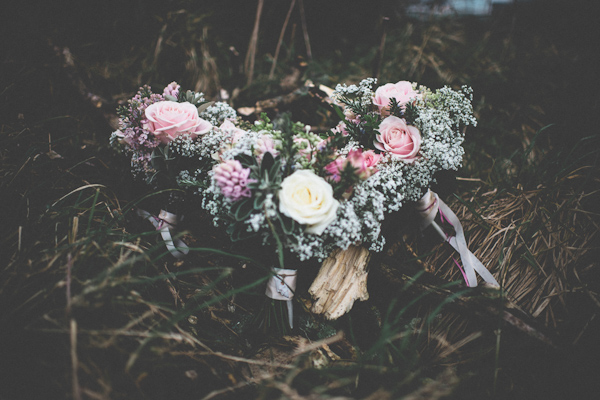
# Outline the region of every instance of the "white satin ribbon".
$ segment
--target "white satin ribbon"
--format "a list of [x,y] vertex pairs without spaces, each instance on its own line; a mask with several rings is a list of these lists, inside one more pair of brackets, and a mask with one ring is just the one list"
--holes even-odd
[[[459,253],[464,269],[463,275],[468,287],[477,287],[477,281],[476,272],[483,278],[485,282],[491,285],[499,287],[500,286],[493,276],[468,248],[465,237],[463,228],[458,218],[453,212],[439,197],[436,193],[429,190],[417,203],[416,208],[423,219],[421,225],[421,229],[424,229],[431,224],[441,236]],[[448,236],[439,226],[434,220],[435,216],[439,212],[443,222],[445,220],[455,229],[456,236]]]
[[272,268],[272,272],[275,274],[268,280],[265,295],[270,298],[276,300],[286,301],[287,305],[290,328],[293,328],[293,310],[292,299],[296,289],[297,271],[292,269],[288,269]]
[[177,222],[177,218],[176,214],[170,213],[162,209],[157,217],[144,210],[138,209],[136,211],[137,215],[150,221],[154,226],[156,230],[160,232],[162,238],[169,252],[176,258],[182,258],[189,253],[189,248],[182,240],[172,238],[171,229],[176,227]]

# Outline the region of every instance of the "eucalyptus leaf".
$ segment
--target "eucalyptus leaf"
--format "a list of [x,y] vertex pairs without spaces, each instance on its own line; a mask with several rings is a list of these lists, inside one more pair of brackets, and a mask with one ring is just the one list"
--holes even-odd
[[200,114],[206,110],[206,109],[214,104],[214,102],[208,102],[203,104],[199,106],[198,107],[198,113]]

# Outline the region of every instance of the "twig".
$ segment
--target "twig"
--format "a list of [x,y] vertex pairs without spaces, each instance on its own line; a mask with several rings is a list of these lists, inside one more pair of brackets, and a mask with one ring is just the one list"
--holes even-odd
[[296,0],[292,0],[281,31],[280,35],[275,52],[271,68],[269,75],[269,79],[273,78],[281,46],[288,23],[292,12],[295,5]]
[[254,27],[252,35],[250,41],[248,50],[244,64],[247,76],[247,85],[251,85],[253,78],[254,68],[258,38],[259,28],[263,5],[264,5],[264,0],[258,0],[258,4]]
[[232,392],[240,388],[254,384],[259,383],[266,380],[271,379],[276,375],[269,372],[269,374],[263,374],[257,377],[249,379],[245,381],[240,382],[235,385],[224,388],[219,390],[215,390],[210,393],[206,396],[201,399],[203,400],[209,400],[214,398],[222,394]]
[[382,34],[379,47],[377,52],[376,59],[376,63],[373,70],[373,76],[378,79],[383,61],[384,50],[387,33],[387,27],[389,19],[388,17],[382,17],[381,26],[382,24]]
[[304,7],[303,0],[299,0],[299,5],[301,17],[301,20],[303,32],[305,44],[306,46],[307,56],[310,61],[312,61],[312,54],[308,32],[305,15],[305,11]]
[[343,339],[344,335],[343,331],[339,331],[338,333],[332,336],[310,344],[306,345],[299,345],[297,349],[296,349],[293,354],[298,355],[305,353],[310,352],[324,346],[334,343]]
[[72,382],[73,398],[76,400],[81,400],[81,389],[79,385],[78,378],[78,368],[77,345],[77,324],[75,319],[70,319],[70,338],[71,352],[72,374]]
[[68,317],[71,313],[71,306],[72,302],[71,293],[71,275],[73,263],[73,260],[70,251],[67,255],[67,265],[66,286],[66,313]]

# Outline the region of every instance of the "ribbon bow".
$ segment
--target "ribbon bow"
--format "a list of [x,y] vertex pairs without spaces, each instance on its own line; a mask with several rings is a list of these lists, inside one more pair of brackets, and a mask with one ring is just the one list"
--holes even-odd
[[136,211],[137,215],[150,221],[154,226],[156,230],[160,232],[162,238],[168,250],[174,257],[179,259],[188,254],[189,250],[188,246],[182,240],[172,238],[171,229],[175,228],[177,221],[177,216],[162,209],[157,217],[144,210],[138,209]]
[[[421,223],[421,229],[424,229],[431,224],[439,234],[459,253],[464,269],[461,269],[459,264],[455,261],[461,271],[468,287],[477,287],[476,271],[483,278],[486,283],[498,287],[500,286],[493,276],[481,262],[468,248],[465,237],[463,228],[458,218],[454,213],[439,197],[435,192],[429,191],[417,202],[416,206],[417,210],[423,219]],[[442,222],[447,222],[454,228],[456,235],[452,236],[446,234],[434,220],[439,210],[439,212]]]

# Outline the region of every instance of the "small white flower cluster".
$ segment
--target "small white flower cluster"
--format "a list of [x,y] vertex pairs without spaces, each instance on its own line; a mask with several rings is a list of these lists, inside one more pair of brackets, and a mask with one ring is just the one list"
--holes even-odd
[[224,221],[221,217],[230,213],[231,204],[225,200],[216,181],[212,178],[214,175],[214,171],[208,171],[206,175],[208,183],[208,187],[199,187],[197,193],[202,198],[201,207],[214,217],[213,222],[215,226],[221,226]]
[[209,132],[198,138],[192,139],[187,135],[182,135],[171,141],[168,145],[173,152],[178,155],[184,157],[202,159],[211,159],[215,153],[220,151],[227,137],[217,128],[213,127]]
[[227,119],[235,119],[237,115],[236,111],[230,106],[226,103],[222,102],[215,102],[210,106],[205,109],[199,116],[203,119],[209,122],[214,126],[217,126],[224,122]]
[[367,78],[360,81],[358,86],[353,84],[353,85],[348,86],[345,84],[340,84],[336,85],[333,97],[335,101],[343,97],[348,98],[359,99],[362,106],[368,106],[372,104],[374,93],[372,89],[377,83],[377,78]]
[[477,122],[473,115],[472,100],[472,88],[465,85],[463,85],[460,92],[455,91],[450,88],[445,86],[437,91],[435,103],[438,110],[442,110],[446,112],[456,127],[462,124],[476,126]]

